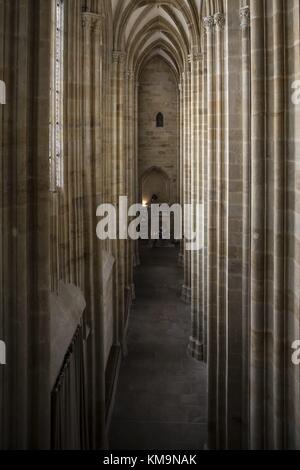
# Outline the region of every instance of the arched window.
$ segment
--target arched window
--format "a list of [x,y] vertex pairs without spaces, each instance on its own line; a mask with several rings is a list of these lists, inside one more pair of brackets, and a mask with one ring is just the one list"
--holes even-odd
[[161,112],[157,114],[156,119],[156,127],[158,127],[163,128],[164,126],[164,116]]

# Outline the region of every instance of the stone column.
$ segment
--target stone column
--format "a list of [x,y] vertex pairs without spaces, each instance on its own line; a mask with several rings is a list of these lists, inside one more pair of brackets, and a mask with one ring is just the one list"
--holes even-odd
[[[134,191],[135,191],[134,184],[134,111],[134,71],[130,68],[124,71],[125,90],[124,103],[124,153],[125,157],[124,172],[124,188],[123,195],[127,195],[128,199],[128,208],[135,202]],[[135,289],[133,279],[133,259],[134,241],[130,240],[124,241],[124,271],[125,307],[123,338],[123,353],[127,355],[127,339],[129,316],[129,311],[131,307],[132,301],[135,295]]]
[[217,422],[218,400],[216,391],[217,357],[217,336],[216,334],[217,328],[216,305],[217,307],[216,274],[217,270],[216,261],[217,246],[216,233],[216,217],[217,213],[216,198],[216,173],[215,150],[215,111],[215,88],[214,41],[214,16],[207,16],[203,21],[206,32],[207,79],[207,162],[208,167],[207,172],[207,290],[207,319],[208,323],[207,327],[208,331],[208,387],[212,391],[209,397],[208,409],[209,419],[209,437],[210,435],[209,448],[218,448],[216,433]]
[[50,449],[50,356],[51,338],[49,302],[50,282],[49,238],[50,230],[49,165],[49,104],[51,33],[51,1],[38,0],[33,3],[25,1],[11,2],[0,0],[0,76],[6,83],[7,90],[6,105],[0,107],[0,155],[1,161],[0,176],[0,219],[1,223],[0,250],[0,295],[1,299],[0,316],[0,339],[6,343],[6,365],[0,366],[0,448],[24,450]]
[[[179,179],[180,184],[179,187],[179,200],[182,208],[184,203],[184,193],[183,195],[184,187],[184,129],[184,84],[185,76],[183,73],[181,77],[181,82],[179,85],[179,101],[180,129],[179,127],[180,135],[180,155],[179,162],[180,160]],[[178,262],[179,266],[184,267],[184,243],[183,238],[180,242],[180,248]]]
[[274,127],[274,198],[273,243],[274,247],[273,274],[274,282],[272,303],[274,310],[273,382],[274,397],[273,402],[273,418],[274,434],[272,448],[278,450],[283,449],[285,445],[285,408],[284,404],[285,396],[285,312],[285,281],[285,233],[286,229],[285,222],[286,201],[285,197],[286,183],[285,178],[286,170],[285,166],[286,152],[286,130],[285,113],[286,101],[285,97],[287,85],[285,78],[285,28],[284,15],[286,6],[284,0],[273,0],[273,25],[274,31],[273,45],[274,85],[273,97],[274,115],[273,119]]
[[265,348],[266,294],[265,266],[266,258],[265,248],[266,238],[266,209],[265,205],[266,197],[266,121],[265,94],[265,32],[264,3],[260,0],[251,0],[251,86],[252,118],[251,127],[252,131],[251,166],[252,183],[251,206],[251,323],[250,346],[250,445],[252,449],[263,449],[265,445],[265,393],[265,373],[266,361]]
[[[202,81],[201,76],[202,56],[194,46],[193,51],[190,57],[191,69],[191,113],[192,117],[191,122],[192,145],[191,156],[191,178],[190,199],[194,209],[191,215],[191,221],[193,232],[197,226],[202,230],[203,228],[199,226],[198,216],[195,210],[197,204],[202,203],[202,188],[201,133],[201,91]],[[191,260],[191,307],[192,311],[191,332],[189,347],[190,354],[196,359],[202,361],[204,356],[203,355],[204,340],[203,333],[204,322],[201,298],[201,292],[200,285],[202,285],[203,273],[203,250],[190,252]]]
[[[227,250],[228,242],[227,231],[228,209],[226,204],[228,191],[225,158],[225,118],[224,85],[225,81],[224,74],[224,39],[225,17],[223,13],[218,12],[214,15],[215,33],[215,113],[216,117],[215,122],[215,169],[212,168],[212,178],[215,178],[214,188],[215,194],[211,196],[216,198],[216,221],[214,222],[216,227],[216,240],[212,243],[215,243],[217,261],[216,266],[217,271],[216,274],[216,332],[218,344],[218,357],[217,370],[211,374],[217,373],[215,377],[218,400],[217,404],[218,410],[218,448],[227,448],[226,419],[227,396],[226,389],[226,381],[227,377],[226,366],[226,361],[227,343],[226,339],[227,317],[226,313],[227,293]],[[212,213],[212,217],[215,210],[214,206]]]
[[89,385],[91,422],[91,443],[93,448],[102,448],[106,446],[105,425],[105,371],[103,342],[103,319],[102,277],[101,262],[102,254],[100,241],[96,238],[95,227],[95,220],[99,186],[102,171],[101,152],[102,132],[100,111],[101,97],[102,63],[101,54],[102,36],[102,19],[101,15],[85,11],[82,15],[83,33],[83,91],[84,139],[84,191],[86,215],[85,220],[85,250],[86,270],[85,292],[87,303],[87,308],[91,329],[91,335],[89,353]]
[[300,178],[299,152],[300,146],[300,104],[290,97],[296,91],[291,87],[295,81],[300,81],[300,59],[299,48],[300,26],[300,4],[298,1],[284,2],[285,27],[285,77],[286,105],[287,109],[286,118],[285,182],[285,193],[286,203],[285,222],[286,226],[285,235],[285,333],[286,336],[285,353],[285,445],[286,449],[300,449],[300,386],[299,366],[295,367],[290,358],[290,346],[292,342],[300,338],[300,323],[299,319],[300,289],[299,275],[300,271],[300,242],[298,221],[300,220],[300,188],[299,184]]
[[[134,71],[131,69],[128,76],[128,87],[129,85],[128,93],[129,121],[128,150],[129,154],[128,183],[129,204],[131,205],[136,203],[135,190],[135,118],[134,114],[135,110],[135,88]],[[131,291],[132,299],[136,298],[135,297],[135,288],[133,275],[134,257],[134,250],[135,242],[129,239],[128,246],[128,282],[127,286]]]
[[[187,71],[182,72],[182,126],[183,124],[182,133],[182,199],[181,203],[183,207],[186,202],[186,178],[187,168],[186,164],[187,154],[187,96]],[[186,272],[187,268],[185,264],[185,241],[183,237],[181,249],[182,253],[182,261],[184,272],[184,283],[182,289],[182,298],[185,302],[186,296]]]
[[[125,175],[124,146],[125,125],[124,114],[124,99],[125,91],[124,76],[125,78],[124,63],[125,56],[123,51],[113,51],[113,144],[113,159],[112,163],[113,167],[112,177],[113,185],[113,202],[118,208],[119,196],[125,196]],[[122,340],[125,322],[124,314],[125,310],[124,298],[125,290],[125,267],[124,263],[125,255],[125,244],[124,240],[113,241],[113,251],[116,262],[115,267],[114,285],[116,304],[115,303],[116,321],[115,325],[116,329],[115,334],[117,344],[122,345]]]
[[[139,190],[139,175],[138,152],[138,119],[139,113],[138,106],[139,86],[139,82],[135,80],[134,85],[134,179],[135,183],[134,194],[134,203],[140,203],[139,197],[140,199]],[[134,266],[136,267],[140,265],[139,241],[134,241]]]
[[93,31],[94,53],[94,73],[93,120],[94,124],[93,141],[94,177],[93,192],[93,211],[92,224],[93,236],[95,241],[94,252],[94,264],[93,269],[94,273],[95,311],[96,315],[95,320],[95,355],[96,381],[95,385],[96,391],[96,401],[95,438],[96,448],[107,448],[106,423],[106,381],[105,372],[106,368],[105,359],[104,339],[105,329],[103,290],[104,286],[102,277],[103,269],[103,243],[95,237],[95,215],[98,204],[102,202],[102,175],[104,167],[103,163],[104,157],[102,150],[103,129],[102,124],[103,117],[101,113],[103,97],[102,92],[103,70],[103,18],[101,14],[97,14],[94,18]]
[[[190,58],[188,58],[187,69],[187,125],[186,129],[187,133],[187,137],[186,172],[186,197],[185,204],[191,204],[191,194],[192,172],[192,164],[193,154],[194,150],[193,145],[194,138],[192,129],[193,127],[193,122],[194,118],[193,113],[192,82],[194,82],[194,77],[192,77],[192,64]],[[185,250],[184,255],[185,277],[185,301],[190,304],[191,300],[191,251]],[[192,214],[189,213],[189,224],[192,229]]]
[[[183,183],[184,187],[183,192],[183,205],[190,203],[191,173],[191,101],[191,79],[190,62],[188,61],[186,65],[186,69],[184,73],[184,150],[184,166],[183,173],[184,171]],[[184,260],[184,284],[182,290],[182,299],[187,303],[191,303],[191,252],[185,249],[186,245],[184,240],[184,250],[183,254]],[[187,219],[187,223],[189,226],[191,222],[190,218],[190,214],[185,211],[184,212]]]
[[250,294],[250,242],[251,212],[250,208],[251,198],[251,111],[250,52],[250,9],[248,5],[240,9],[240,22],[242,41],[242,110],[243,120],[242,124],[243,130],[243,225],[243,276],[242,285],[243,297],[242,301],[243,325],[243,377],[242,381],[243,385],[243,389],[242,393],[243,397],[243,418],[245,429],[243,436],[243,444],[246,448],[248,444],[248,428],[247,424],[249,419],[249,330],[250,324],[249,320]]
[[104,168],[104,155],[102,155],[103,126],[102,105],[103,96],[102,95],[103,71],[103,19],[101,15],[97,15],[94,21],[93,31],[94,41],[94,104],[94,117],[95,119],[94,124],[95,128],[94,133],[95,171],[96,183],[96,200],[97,204],[102,202],[103,199],[102,176]]
[[208,184],[207,180],[208,168],[207,152],[208,138],[208,128],[207,124],[208,120],[208,106],[207,91],[208,87],[207,80],[207,51],[205,47],[203,51],[202,74],[202,78],[201,83],[202,87],[201,108],[201,117],[202,121],[201,128],[201,151],[202,157],[200,173],[201,171],[201,183],[199,199],[202,201],[203,207],[203,237],[202,266],[202,273],[200,279],[202,276],[202,282],[199,286],[200,293],[199,294],[199,300],[203,313],[203,360],[207,363],[207,337],[208,333],[207,328],[207,311],[208,307],[207,296],[208,287],[207,282],[207,239],[208,235],[207,226],[207,216],[208,212],[207,201],[207,192]]
[[[88,311],[87,318],[92,329],[95,322],[94,300],[93,263],[93,225],[92,184],[92,175],[93,171],[92,164],[92,92],[91,94],[92,86],[92,58],[91,54],[92,42],[92,31],[93,21],[92,16],[88,13],[82,14],[83,38],[83,75],[82,79],[83,85],[83,120],[84,124],[83,133],[83,140],[84,144],[83,151],[85,159],[84,170],[84,192],[85,224],[84,238],[85,248],[85,296],[87,301]],[[94,368],[95,352],[95,345],[93,340],[90,345],[88,352],[89,364],[88,382],[90,398],[90,414],[92,415],[96,412],[95,407],[95,372]],[[91,437],[91,445],[95,448],[95,425],[90,429]]]
[[83,13],[82,17],[83,35],[83,75],[82,79],[83,85],[83,120],[84,126],[83,131],[84,153],[85,158],[84,173],[84,186],[85,208],[87,212],[85,219],[85,252],[89,257],[90,273],[86,272],[88,277],[85,282],[87,291],[90,290],[86,294],[93,298],[94,294],[93,290],[93,286],[89,279],[92,275],[91,271],[93,254],[92,250],[93,236],[93,232],[92,227],[88,224],[92,224],[93,207],[92,206],[92,119],[92,58],[91,54],[92,42],[92,31],[93,21],[92,16],[88,13]]
[[[190,148],[188,160],[189,164],[188,183],[188,201],[194,208],[196,203],[196,181],[197,177],[196,172],[196,144],[197,140],[196,133],[197,132],[196,125],[197,120],[196,115],[197,100],[196,96],[197,92],[196,85],[197,85],[196,76],[197,68],[194,59],[194,52],[192,46],[192,53],[189,55],[188,60],[190,71],[190,91],[189,104],[190,108],[189,113],[189,134]],[[187,252],[185,257],[187,262],[187,268],[189,271],[189,276],[186,284],[190,289],[190,297],[192,313],[193,317],[197,309],[196,306],[196,288],[195,290],[196,282],[196,268],[197,270],[195,252]],[[189,216],[189,223],[191,228],[191,232],[193,231],[195,223],[195,218],[192,210]]]
[[[124,123],[125,127],[124,138],[124,146],[125,168],[125,179],[124,183],[125,188],[124,195],[127,195],[128,199],[129,205],[132,204],[130,200],[131,179],[130,176],[131,153],[130,134],[131,125],[130,106],[130,95],[131,91],[130,86],[131,81],[130,78],[131,74],[131,70],[126,69],[124,73],[125,86],[124,115]],[[127,293],[130,285],[129,280],[130,275],[129,271],[130,247],[130,241],[126,241],[125,244],[125,280],[124,278],[125,289]],[[124,321],[127,321],[126,317]]]

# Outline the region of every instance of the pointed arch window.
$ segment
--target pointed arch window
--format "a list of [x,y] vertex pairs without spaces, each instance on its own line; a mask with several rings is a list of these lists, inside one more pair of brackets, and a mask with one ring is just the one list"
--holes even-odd
[[50,186],[52,191],[56,191],[63,187],[63,84],[64,54],[64,0],[53,0],[52,5],[52,57],[51,72],[50,95]]
[[156,117],[156,127],[159,128],[163,128],[164,126],[164,115],[160,112],[159,112]]

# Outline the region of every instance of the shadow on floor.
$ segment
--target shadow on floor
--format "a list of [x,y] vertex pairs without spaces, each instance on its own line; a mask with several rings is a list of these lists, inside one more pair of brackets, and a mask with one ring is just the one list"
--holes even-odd
[[135,278],[137,298],[134,304],[131,316],[128,339],[128,354],[122,364],[110,434],[110,449],[115,450],[202,450],[206,442],[206,413],[206,368],[187,356],[187,345],[190,332],[190,307],[185,305],[180,298],[180,293],[183,282],[182,269],[177,266],[178,254],[176,247],[157,247],[152,249],[144,245],[141,249],[141,266],[137,269]]

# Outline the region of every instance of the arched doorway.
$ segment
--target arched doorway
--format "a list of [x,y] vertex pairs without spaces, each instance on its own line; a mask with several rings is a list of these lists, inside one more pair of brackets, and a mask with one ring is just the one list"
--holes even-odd
[[171,182],[169,177],[166,172],[159,168],[154,166],[147,170],[142,176],[140,185],[141,187],[141,195],[143,204],[149,204],[154,193],[157,196],[160,203],[170,203],[170,196]]

